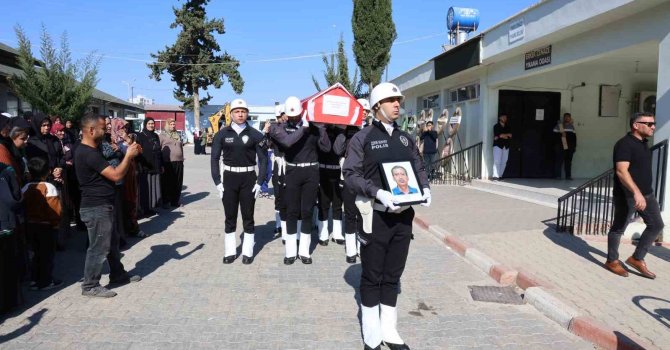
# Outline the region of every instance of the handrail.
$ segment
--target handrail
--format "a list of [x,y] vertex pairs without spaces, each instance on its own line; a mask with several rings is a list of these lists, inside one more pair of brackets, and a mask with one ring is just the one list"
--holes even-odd
[[481,178],[481,169],[482,151],[483,141],[475,144],[431,163],[431,169],[427,169],[431,183],[435,184],[462,185],[471,182],[472,179]]
[[[589,180],[575,189],[562,196],[558,199],[557,220],[557,232],[568,232],[572,234],[607,234],[613,219],[614,210],[613,201],[614,169],[610,169]],[[665,194],[666,172],[668,153],[668,139],[651,146],[652,158],[652,170],[654,194],[660,205],[662,211]]]

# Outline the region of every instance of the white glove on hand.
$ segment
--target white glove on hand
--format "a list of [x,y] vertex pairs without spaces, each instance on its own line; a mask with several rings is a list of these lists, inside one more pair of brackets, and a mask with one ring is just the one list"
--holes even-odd
[[224,188],[223,184],[221,183],[219,183],[216,187],[219,192],[219,195],[221,199],[223,198]]
[[429,207],[430,206],[432,197],[431,196],[431,192],[429,188],[425,188],[424,187],[423,192],[424,193],[422,199],[427,201],[425,203],[421,203],[420,205],[425,207]]
[[261,193],[261,186],[259,184],[255,184],[252,190],[253,195],[254,193],[254,198],[258,199]]
[[394,195],[390,192],[381,189],[377,191],[376,195],[376,199],[377,199],[386,207],[390,210],[396,210],[400,208],[400,207],[395,204],[397,204],[394,200]]

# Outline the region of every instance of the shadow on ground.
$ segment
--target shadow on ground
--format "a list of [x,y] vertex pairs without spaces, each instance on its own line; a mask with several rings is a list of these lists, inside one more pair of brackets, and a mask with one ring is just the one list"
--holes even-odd
[[145,277],[151,274],[171,260],[182,260],[204,247],[204,243],[202,243],[185,253],[179,253],[176,249],[187,246],[191,243],[184,241],[180,241],[172,244],[165,244],[155,245],[151,247],[151,252],[144,258],[136,263],[135,267],[129,271],[129,275],[138,275]]

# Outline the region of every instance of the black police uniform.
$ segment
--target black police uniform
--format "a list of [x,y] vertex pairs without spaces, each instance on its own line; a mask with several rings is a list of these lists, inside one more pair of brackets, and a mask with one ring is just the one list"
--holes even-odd
[[[224,174],[223,179],[224,191],[222,200],[225,214],[225,235],[235,234],[239,206],[242,216],[244,233],[253,235],[255,231],[254,224],[254,213],[255,199],[253,188],[255,184],[260,185],[264,179],[257,177],[255,172],[256,158],[258,158],[259,174],[265,174],[267,167],[267,156],[264,135],[260,132],[247,124],[245,128],[238,134],[231,125],[223,128],[215,135],[212,145],[211,156],[211,174],[215,185],[222,183],[219,160],[223,156]],[[231,250],[227,246],[224,262],[232,262],[234,255],[230,255]],[[229,243],[229,235],[226,243]],[[244,255],[248,258],[254,257]]]
[[[303,128],[302,122],[297,123],[288,121],[286,128],[275,127],[270,129],[270,136],[279,146],[284,148],[286,165],[286,190],[285,194],[287,206],[287,223],[285,264],[292,264],[296,258],[295,249],[298,220],[302,218],[300,252],[302,263],[312,263],[309,254],[309,246],[311,242],[312,216],[312,210],[315,205],[318,187],[319,170],[317,148],[325,152],[331,151],[331,144],[324,127],[313,124]],[[290,134],[286,129],[298,128]]]
[[[360,219],[360,213],[355,204],[356,195],[351,188],[345,181],[341,190],[344,209],[344,225],[343,229],[345,238],[345,247],[346,261],[352,264],[356,262],[357,251],[356,236]],[[360,129],[354,126],[348,126],[343,133],[338,135],[333,145],[334,152],[346,158],[348,156],[346,151],[350,140]]]
[[[375,199],[372,221],[372,232],[367,232],[359,225],[359,240],[361,244],[360,252],[362,271],[360,287],[361,301],[364,306],[371,307],[381,304],[396,307],[398,283],[404,269],[412,233],[412,222],[415,211],[410,207],[401,207],[401,212],[387,212],[385,207]],[[428,180],[415,142],[409,134],[400,130],[395,123],[391,136],[379,120],[374,120],[372,124],[355,134],[350,140],[343,168],[345,182],[356,194],[369,198],[375,198],[378,190],[384,188],[380,168],[382,162],[411,161],[417,171],[417,179],[421,188],[429,188]]]
[[[329,211],[332,207],[333,232],[333,241],[339,244],[344,244],[344,238],[342,235],[342,196],[340,184],[341,172],[340,159],[343,153],[336,153],[332,148],[329,152],[325,152],[318,149],[319,171],[319,193],[318,204],[319,236],[320,244],[327,245],[328,241],[328,227]],[[340,128],[329,126],[326,131],[329,139],[332,144],[341,132]]]
[[273,163],[272,180],[274,192],[275,211],[279,213],[279,217],[281,222],[282,235],[282,239],[285,239],[284,235],[286,234],[287,206],[285,197],[286,179],[285,170],[286,172],[284,147],[281,147],[276,140],[272,139],[271,135],[273,128],[283,128],[287,133],[291,133],[295,131],[296,127],[289,127],[287,123],[279,123],[271,124],[268,136],[269,141],[272,148],[275,159]]

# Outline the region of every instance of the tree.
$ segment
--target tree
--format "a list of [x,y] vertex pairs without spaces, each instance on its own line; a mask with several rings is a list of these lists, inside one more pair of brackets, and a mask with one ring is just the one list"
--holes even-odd
[[188,0],[180,9],[173,7],[175,20],[170,26],[171,30],[181,26],[181,30],[176,41],[172,46],[166,46],[164,50],[151,55],[155,62],[147,65],[151,70],[150,78],[160,81],[161,75],[165,72],[169,73],[177,86],[173,93],[175,98],[183,103],[184,108],[192,108],[194,112],[195,126],[200,128],[200,106],[207,104],[212,97],[208,92],[206,97],[201,98],[201,90],[207,90],[211,85],[219,89],[223,84],[226,77],[237,95],[243,92],[244,82],[238,70],[239,62],[225,51],[219,55],[221,49],[215,38],[215,34],[225,34],[223,19],[207,19],[205,7],[210,0]]
[[[362,96],[361,92],[362,82],[358,78],[358,69],[356,68],[354,72],[353,79],[349,77],[348,59],[344,47],[344,40],[341,34],[340,40],[338,42],[338,49],[337,56],[335,53],[331,53],[329,61],[327,56],[323,54],[322,59],[326,68],[324,72],[324,77],[327,85],[331,86],[339,82],[351,93],[358,98]],[[317,91],[321,91],[321,87],[317,79],[312,74],[312,80]],[[335,63],[337,60],[337,68]]]
[[52,39],[43,25],[42,28],[40,54],[42,60],[37,60],[32,53],[30,41],[21,27],[16,25],[15,30],[19,44],[18,66],[24,73],[12,75],[9,80],[10,87],[18,96],[27,101],[35,108],[49,115],[59,116],[67,120],[78,120],[86,111],[97,82],[97,75],[100,58],[92,54],[73,63],[66,33],[62,35],[59,50],[55,47]]
[[388,64],[390,60],[390,50],[393,42],[397,35],[392,17],[392,7],[391,0],[354,0],[352,20],[352,28],[354,36],[354,42],[353,49],[356,61],[361,73],[361,80],[366,84],[370,90],[381,82],[382,72]]

